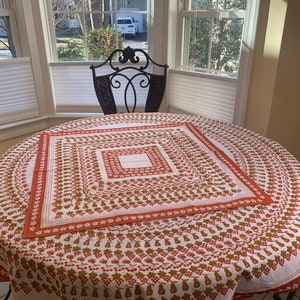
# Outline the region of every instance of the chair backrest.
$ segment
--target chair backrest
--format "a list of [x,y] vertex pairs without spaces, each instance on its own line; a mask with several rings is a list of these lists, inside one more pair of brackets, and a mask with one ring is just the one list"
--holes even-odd
[[[134,49],[128,46],[126,49],[115,49],[104,62],[98,65],[93,65],[89,68],[92,70],[94,86],[97,97],[104,114],[111,114],[121,112],[135,112],[137,107],[142,103],[144,106],[143,112],[157,112],[161,104],[164,95],[166,84],[168,66],[156,63],[150,57],[143,49]],[[126,111],[120,111],[119,107],[126,108]],[[101,68],[101,70],[96,71],[97,68]]]

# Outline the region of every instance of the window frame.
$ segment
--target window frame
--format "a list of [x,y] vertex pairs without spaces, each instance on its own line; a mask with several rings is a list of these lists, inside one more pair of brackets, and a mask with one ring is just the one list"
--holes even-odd
[[[164,1],[158,0],[148,0],[148,19],[147,23],[148,27],[147,31],[148,37],[148,54],[156,61],[166,62],[169,58],[168,43],[168,36],[169,38],[168,30],[162,30],[162,28],[169,28],[168,16],[170,3],[168,2],[173,0]],[[61,64],[68,65],[72,65],[76,64],[80,65],[84,64],[89,65],[94,61],[62,61],[54,60],[56,50],[55,47],[55,31],[53,22],[51,20],[51,5],[50,0],[39,0],[41,10],[41,14],[43,33],[46,41],[48,41],[45,45],[45,49],[49,66],[53,66]]]
[[[209,67],[210,63],[210,58],[212,54],[211,42],[209,47],[208,56],[208,68],[200,68],[194,67],[189,65],[189,58],[190,54],[189,47],[189,38],[191,29],[188,23],[191,23],[193,19],[201,18],[211,20],[212,24],[214,19],[220,19],[224,18],[235,19],[243,19],[244,21],[243,29],[245,25],[246,12],[248,8],[249,0],[247,0],[247,6],[245,10],[221,10],[217,8],[208,9],[206,10],[202,9],[196,10],[191,8],[193,0],[184,0],[179,3],[178,21],[179,19],[177,30],[179,33],[181,46],[177,48],[179,49],[178,53],[176,57],[176,68],[185,71],[193,71],[202,73],[207,74],[234,77],[238,77],[238,72],[233,73],[224,71],[214,70]],[[213,32],[210,30],[210,41],[212,38]],[[241,57],[241,53],[239,59],[239,61]]]
[[8,7],[5,6],[6,2],[4,2],[4,9],[0,9],[0,17],[8,17],[9,19],[10,27],[10,31],[12,42],[15,50],[16,56],[17,57],[12,57],[11,59],[20,57],[23,55],[22,54],[20,45],[19,34],[16,20],[15,11],[8,3]]
[[[127,8],[120,12],[116,4],[112,6],[114,6],[111,10],[107,11],[83,9],[77,9],[70,12],[72,14],[78,14],[82,21],[84,45],[88,44],[87,43],[87,26],[85,20],[86,20],[85,16],[88,14],[101,15],[109,15],[113,16],[113,20],[117,21],[118,15],[124,15],[125,18],[130,14],[139,14],[143,15],[147,13],[147,27],[148,39],[147,44],[150,45],[149,38],[149,30],[153,27],[150,26],[150,22],[153,18],[152,14],[153,10],[152,9],[155,4],[152,3],[159,0],[147,0],[147,11],[139,10],[138,12],[134,9]],[[48,29],[47,30],[47,35],[49,36],[50,46],[48,51],[49,55],[48,57],[50,64],[61,63],[87,63],[91,63],[96,60],[89,60],[87,52],[87,49],[85,49],[85,60],[79,61],[66,60],[66,61],[59,60],[58,55],[56,43],[56,39],[55,26],[54,22],[52,21],[53,17],[53,12],[51,4],[51,0],[42,0],[44,8],[46,9],[47,13],[45,17]],[[118,46],[118,36],[116,33],[115,41]],[[67,12],[62,10],[58,10],[57,13],[62,13]],[[148,47],[149,54],[152,51]],[[114,0],[113,3],[117,3]]]

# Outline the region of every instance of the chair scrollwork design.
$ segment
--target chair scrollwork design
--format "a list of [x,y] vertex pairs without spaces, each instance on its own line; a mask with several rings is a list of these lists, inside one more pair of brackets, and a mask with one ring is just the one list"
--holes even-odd
[[[105,61],[97,65],[90,66],[92,72],[95,91],[96,95],[104,114],[112,114],[120,112],[135,112],[137,108],[142,103],[144,112],[156,112],[158,111],[164,96],[166,85],[168,65],[156,63],[148,54],[144,49],[134,49],[128,46],[127,48],[114,50]],[[97,73],[97,68],[102,69]]]

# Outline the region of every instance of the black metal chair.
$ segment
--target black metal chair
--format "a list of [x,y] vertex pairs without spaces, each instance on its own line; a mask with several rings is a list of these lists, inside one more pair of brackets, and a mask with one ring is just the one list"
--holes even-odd
[[[287,296],[286,300],[292,300],[294,297],[296,293],[297,292],[289,292]],[[274,294],[273,297],[274,300],[282,300],[282,298],[278,295],[280,294]]]
[[[128,46],[126,49],[115,49],[104,62],[98,65],[93,65],[89,68],[92,70],[94,86],[97,97],[104,114],[112,114],[120,112],[131,112],[140,111],[140,107],[145,108],[141,111],[148,112],[157,112],[161,104],[165,91],[168,65],[159,64],[153,61],[149,55],[143,49],[134,49]],[[96,72],[97,67],[101,69]]]
[[6,293],[5,298],[3,295],[4,299],[2,300],[8,300],[10,298],[11,292],[11,284],[9,284],[9,288],[7,294]]

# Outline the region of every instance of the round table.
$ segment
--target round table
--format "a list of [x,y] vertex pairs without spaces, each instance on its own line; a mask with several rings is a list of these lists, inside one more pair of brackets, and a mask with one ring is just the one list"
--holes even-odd
[[11,148],[0,157],[0,275],[10,280],[15,299],[41,299],[41,295],[46,299],[225,299],[258,292],[280,292],[300,289],[300,164],[296,159],[277,143],[250,131],[225,122],[214,120],[200,116],[162,113],[134,113],[91,117],[68,122],[44,131],[50,133],[92,129],[115,126],[166,124],[177,122],[188,122],[194,125],[268,194],[274,202],[264,205],[252,205],[188,215],[123,224],[48,236],[43,236],[32,238],[23,238],[24,223],[30,197],[33,172],[41,133],[35,134]]

